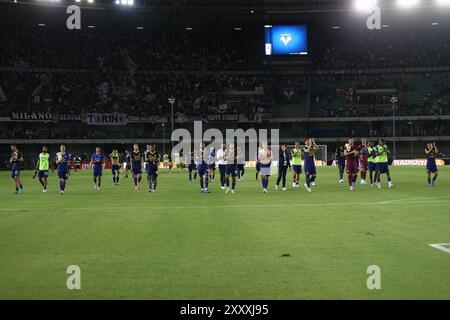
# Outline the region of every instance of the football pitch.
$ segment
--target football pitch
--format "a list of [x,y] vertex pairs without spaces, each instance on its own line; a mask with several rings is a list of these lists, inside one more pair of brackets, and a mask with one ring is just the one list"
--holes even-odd
[[[94,190],[90,171],[71,173],[64,196],[59,195],[56,172],[50,175],[48,193],[42,193],[38,180],[31,180],[32,172],[22,172],[25,194],[13,195],[14,188],[8,172],[0,172],[0,299],[450,299],[450,253],[429,246],[435,244],[450,243],[450,169],[441,166],[436,188],[427,187],[424,167],[390,167],[396,188],[389,190],[384,179],[382,189],[358,185],[355,191],[349,192],[347,183],[339,184],[336,167],[318,167],[317,187],[310,194],[302,187],[294,190],[289,178],[287,191],[274,191],[274,176],[270,181],[268,194],[263,194],[260,182],[256,183],[254,169],[247,169],[244,181],[237,183],[236,194],[226,194],[221,190],[217,173],[215,181],[210,184],[210,194],[201,194],[199,184],[189,185],[187,171],[170,174],[161,169],[156,193],[147,193],[145,176],[140,191],[134,192],[131,178],[125,180],[122,173],[120,186],[112,186],[110,170],[105,170],[102,190]],[[81,273],[81,290],[69,290],[66,285],[69,265],[79,266]],[[374,265],[380,268],[381,289],[367,289],[368,267]]]

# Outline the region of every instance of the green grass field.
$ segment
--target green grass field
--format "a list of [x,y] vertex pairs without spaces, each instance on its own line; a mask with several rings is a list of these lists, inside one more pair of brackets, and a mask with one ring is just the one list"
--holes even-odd
[[[259,183],[255,182],[253,169],[248,169],[244,182],[238,182],[236,194],[223,194],[217,178],[210,188],[211,194],[200,194],[199,184],[189,185],[186,172],[160,173],[157,193],[151,194],[144,188],[137,192],[132,189],[132,179],[121,179],[121,186],[112,186],[109,169],[105,171],[102,191],[95,191],[89,172],[71,175],[65,196],[59,196],[56,174],[50,176],[49,192],[43,194],[37,180],[31,180],[32,172],[22,172],[25,194],[13,195],[14,188],[8,172],[0,172],[0,299],[450,299],[450,254],[433,248],[429,244],[450,242],[450,170],[442,167],[436,188],[428,188],[423,168],[391,167],[396,188],[388,190],[384,182],[382,190],[363,185],[350,193],[347,184],[338,184],[336,168],[318,168],[318,184],[309,195],[304,188],[275,191],[273,176],[268,194],[263,194]],[[70,264],[81,267],[81,290],[66,289],[67,268]],[[369,290],[365,284],[369,275],[365,272],[370,264],[381,267],[381,290]]]

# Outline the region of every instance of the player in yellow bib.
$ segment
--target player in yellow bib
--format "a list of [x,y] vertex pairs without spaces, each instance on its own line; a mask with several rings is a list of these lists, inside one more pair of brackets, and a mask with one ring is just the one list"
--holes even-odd
[[294,172],[293,179],[293,185],[294,189],[299,187],[299,183],[300,175],[302,171],[301,166],[302,168],[302,152],[301,147],[299,141],[295,142],[295,146],[292,150],[291,153],[292,163],[292,167]]
[[38,178],[43,188],[43,192],[47,192],[48,179],[49,169],[51,164],[51,160],[50,155],[46,146],[45,145],[42,149],[42,153],[39,154],[39,157],[36,165],[35,172],[33,176],[34,179],[37,173],[38,174]]

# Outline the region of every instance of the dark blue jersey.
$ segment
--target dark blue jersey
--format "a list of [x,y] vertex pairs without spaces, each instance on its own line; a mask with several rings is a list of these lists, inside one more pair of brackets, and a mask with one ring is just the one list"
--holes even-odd
[[69,167],[70,157],[71,156],[67,153],[62,154],[64,153],[59,152],[58,154],[57,152],[57,157],[56,157],[58,162],[57,167],[58,171],[68,171]]
[[11,157],[11,164],[14,169],[20,168],[21,161],[19,159],[23,158],[23,154],[18,150],[14,151],[16,152],[12,152]]
[[436,162],[437,153],[434,148],[432,149],[427,154],[427,163],[433,164],[437,163]]
[[91,157],[91,161],[92,161],[94,165],[102,165],[106,158],[106,156],[102,153],[93,153]]
[[141,167],[142,165],[142,160],[143,158],[141,153],[138,149],[138,151],[135,151],[133,150],[130,156],[130,160],[132,163],[134,168],[135,167]]
[[314,151],[308,151],[308,149],[305,145],[304,147],[302,147],[303,158],[305,163],[314,163]]

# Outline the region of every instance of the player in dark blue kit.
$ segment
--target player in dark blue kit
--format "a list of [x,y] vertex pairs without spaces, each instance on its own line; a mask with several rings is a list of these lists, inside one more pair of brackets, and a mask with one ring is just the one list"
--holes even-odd
[[[197,175],[196,157],[194,151],[192,151],[190,155],[189,164],[188,163],[189,181],[191,183],[195,183]],[[192,178],[192,173],[194,173],[194,175]]]
[[344,176],[345,167],[346,163],[345,164],[346,158],[344,152],[344,146],[340,146],[336,149],[335,153],[335,157],[336,165],[338,166],[339,174],[339,182],[342,183],[344,182],[343,176]]
[[155,192],[156,190],[158,171],[159,164],[160,160],[160,157],[156,150],[156,146],[152,145],[148,150],[145,155],[146,166],[147,178],[148,182],[149,192]]
[[[438,170],[436,162],[436,158],[438,155],[438,149],[435,143],[434,142],[432,143],[428,143],[426,148],[425,151],[427,158],[427,162],[426,166],[428,183],[430,187],[435,187],[435,183],[438,176]],[[431,174],[433,174],[433,178],[431,178]]]
[[133,174],[133,175],[135,190],[138,190],[140,187],[142,176],[142,169],[143,157],[139,149],[139,148],[138,144],[134,144],[133,149],[130,156],[130,160],[131,170]]
[[101,152],[101,148],[100,147],[96,147],[96,151],[92,154],[91,159],[91,166],[93,169],[93,175],[94,187],[96,190],[100,190],[101,186],[101,180],[103,169],[104,164],[106,159],[106,156]]
[[259,150],[256,155],[256,162],[255,166],[256,172],[256,176],[255,176],[257,181],[258,181],[258,177],[261,170],[261,163],[259,159]]
[[70,156],[67,152],[66,154],[66,149],[65,145],[61,145],[60,148],[60,152],[57,153],[57,157],[56,162],[57,166],[58,176],[60,184],[60,195],[64,195],[69,172],[70,160]]
[[305,175],[305,179],[306,181],[304,185],[308,192],[311,192],[311,186],[315,186],[315,182],[317,171],[316,173],[315,158],[315,154],[319,147],[315,143],[314,138],[307,138],[305,141],[305,145],[303,148],[304,167]]
[[19,151],[16,145],[11,145],[11,151],[12,151],[10,159],[11,167],[12,171],[11,172],[11,177],[14,181],[15,185],[15,190],[14,194],[18,194],[24,192],[23,186],[20,180],[21,165],[23,162],[23,156],[22,152]]
[[208,151],[207,151],[204,143],[201,143],[198,158],[198,175],[199,173],[201,192],[204,193],[209,193],[208,186],[209,179],[208,176],[208,163],[207,165],[208,157]]
[[225,193],[229,193],[230,188],[230,176],[232,180],[231,193],[235,193],[237,170],[238,152],[235,144],[230,144],[228,149],[226,151],[226,157],[227,161],[225,175],[226,190]]
[[210,147],[209,159],[208,160],[209,177],[209,181],[212,182],[214,181],[215,177],[216,165],[215,160],[216,162],[216,153],[214,147]]

